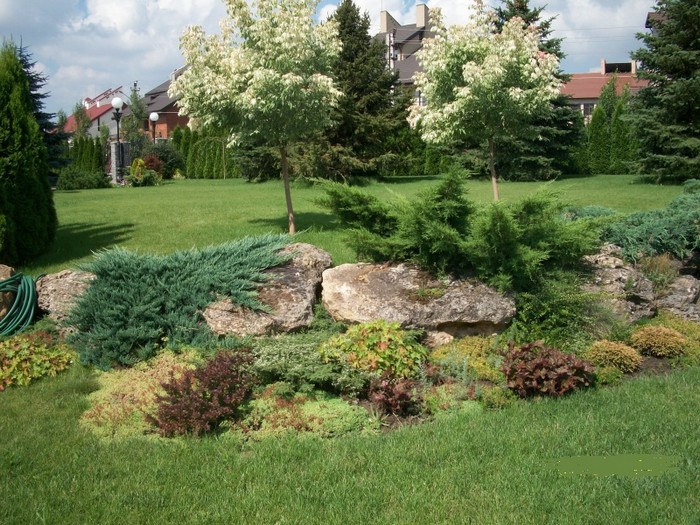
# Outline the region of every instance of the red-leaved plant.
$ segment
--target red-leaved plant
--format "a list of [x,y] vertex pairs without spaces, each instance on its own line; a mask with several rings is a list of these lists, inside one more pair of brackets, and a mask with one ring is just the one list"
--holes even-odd
[[374,379],[370,382],[369,393],[369,400],[380,408],[383,412],[394,415],[401,416],[415,415],[419,413],[422,402],[422,396],[420,392],[420,382],[416,380],[398,378],[385,373],[382,377]]
[[156,397],[157,409],[155,416],[147,416],[150,423],[158,427],[160,434],[166,437],[189,434],[198,436],[216,430],[224,420],[233,418],[241,404],[249,397],[256,380],[251,368],[254,357],[251,351],[241,349],[234,351],[220,352],[203,366],[192,370],[186,370],[179,379],[172,376],[170,380],[162,385],[165,394]]
[[523,398],[533,396],[560,396],[574,389],[591,386],[595,379],[593,364],[554,348],[545,346],[542,342],[529,343],[518,347],[515,343],[511,342],[501,367],[506,377],[508,388]]

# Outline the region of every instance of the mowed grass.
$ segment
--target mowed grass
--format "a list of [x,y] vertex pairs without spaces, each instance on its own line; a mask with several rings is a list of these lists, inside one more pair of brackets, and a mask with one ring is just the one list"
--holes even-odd
[[[689,369],[666,376],[636,379],[615,387],[577,393],[564,399],[517,403],[505,410],[454,416],[376,436],[353,436],[335,440],[291,439],[243,445],[225,437],[202,439],[101,441],[82,430],[77,421],[86,404],[84,396],[96,387],[89,371],[76,366],[63,375],[0,393],[0,524],[111,524],[508,524],[700,524],[700,442],[696,415],[700,407],[700,369]],[[677,469],[657,476],[606,476],[562,474],[549,464],[558,457],[607,455],[646,454],[678,456]]]
[[[55,272],[90,260],[93,252],[117,245],[130,249],[151,253],[169,253],[175,250],[212,245],[254,234],[286,232],[287,228],[286,210],[281,182],[249,183],[239,179],[225,180],[189,180],[173,181],[155,188],[119,188],[55,193],[54,198],[60,223],[55,242],[46,254],[19,270],[30,275]],[[624,213],[664,206],[682,190],[678,187],[636,184],[632,176],[600,176],[543,183],[500,183],[503,200],[515,200],[545,186],[559,193],[562,199],[574,205],[597,205],[609,207]],[[343,233],[335,217],[314,202],[323,194],[320,188],[298,183],[292,188],[299,241],[312,243],[328,251],[336,264],[355,261],[354,253],[343,243]],[[409,198],[438,183],[438,178],[401,179],[369,184],[363,188],[381,199]],[[467,183],[468,196],[478,202],[491,202],[491,189],[489,181],[471,180]]]

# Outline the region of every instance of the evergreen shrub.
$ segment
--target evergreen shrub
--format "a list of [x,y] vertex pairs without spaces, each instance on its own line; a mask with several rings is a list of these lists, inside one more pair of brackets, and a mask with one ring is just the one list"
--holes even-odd
[[267,277],[264,271],[289,260],[277,252],[290,240],[287,236],[269,236],[247,237],[241,240],[199,250],[184,250],[163,256],[138,254],[117,248],[98,253],[94,260],[82,267],[96,275],[90,286],[78,302],[67,322],[77,330],[68,338],[78,349],[83,363],[107,369],[117,365],[128,366],[153,356],[166,344],[204,344],[213,337],[203,320],[201,312],[219,296],[230,297],[234,303],[256,309],[262,308],[253,293],[256,285],[265,282]]
[[682,334],[676,330],[662,326],[649,325],[641,328],[633,333],[631,337],[632,344],[640,353],[644,355],[663,358],[680,356],[684,354],[687,346],[689,346],[688,340]]
[[240,406],[248,399],[257,380],[251,369],[251,365],[254,358],[251,350],[240,349],[232,351],[222,351],[198,368],[184,371],[180,377],[171,376],[170,380],[162,384],[164,395],[156,395],[157,408],[154,415],[147,415],[146,419],[157,427],[161,435],[167,437],[178,435],[193,435],[197,436],[217,430],[222,422],[236,417]]
[[161,166],[160,170],[148,165],[149,169],[153,169],[161,175],[163,179],[169,180],[173,178],[177,170],[185,171],[185,159],[182,154],[175,145],[168,142],[158,142],[155,144],[151,144],[144,149],[144,160],[148,157],[156,157],[160,162]]
[[91,171],[83,169],[74,163],[61,170],[59,176],[57,184],[57,190],[80,190],[106,188],[110,187],[110,182],[107,176],[101,171],[97,170]]
[[641,355],[633,348],[623,343],[606,340],[601,340],[593,343],[589,349],[583,355],[584,358],[592,362],[600,368],[613,367],[624,373],[630,373],[638,369],[642,361]]
[[522,398],[534,396],[551,396],[558,397],[579,388],[593,386],[595,379],[593,364],[583,360],[571,354],[564,353],[552,347],[547,347],[539,341],[518,346],[512,343],[505,355],[502,370],[506,377],[508,388]]

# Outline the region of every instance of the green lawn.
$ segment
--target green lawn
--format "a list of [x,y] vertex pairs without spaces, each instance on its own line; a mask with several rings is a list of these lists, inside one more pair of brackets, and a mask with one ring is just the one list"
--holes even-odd
[[[159,441],[144,438],[113,442],[99,440],[77,426],[79,415],[86,407],[85,394],[96,387],[89,371],[76,366],[68,372],[24,388],[11,388],[0,394],[0,524],[234,524],[442,524],[695,524],[700,523],[700,442],[696,415],[700,409],[700,369],[690,369],[667,376],[626,381],[622,386],[578,393],[564,399],[517,403],[506,410],[451,417],[373,437],[353,436],[334,440],[300,439],[264,442],[243,446],[225,438]],[[680,457],[677,470],[649,477],[574,475],[560,473],[548,463],[559,457],[616,455],[620,454],[660,454]]]
[[[56,240],[48,253],[20,270],[34,276],[67,268],[90,259],[92,252],[116,245],[145,252],[168,253],[178,249],[207,246],[251,234],[286,231],[287,226],[283,190],[279,181],[256,184],[233,179],[229,180],[187,180],[170,182],[160,187],[150,188],[122,188],[54,193],[60,223]],[[557,181],[548,185],[565,200],[576,205],[596,204],[627,212],[664,206],[682,190],[678,187],[635,184],[632,176],[601,176]],[[343,242],[339,226],[334,217],[313,202],[322,194],[320,189],[306,185],[298,185],[292,189],[300,240],[320,246],[331,253],[336,264],[354,261],[354,254]],[[365,188],[380,198],[395,199],[400,196],[409,197],[435,184],[437,179],[424,178],[372,184]],[[545,185],[541,183],[500,183],[503,200],[514,200]],[[467,186],[470,197],[480,202],[489,202],[491,198],[490,181],[469,181]]]

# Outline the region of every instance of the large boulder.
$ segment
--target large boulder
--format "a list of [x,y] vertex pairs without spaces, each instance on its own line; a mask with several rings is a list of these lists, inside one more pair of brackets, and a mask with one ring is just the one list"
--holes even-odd
[[79,298],[87,289],[95,277],[93,273],[67,270],[56,273],[44,275],[36,281],[36,287],[38,298],[38,307],[52,319],[61,324],[67,317]]
[[308,326],[313,318],[313,307],[317,300],[323,271],[331,266],[331,256],[326,252],[310,244],[296,243],[285,247],[282,252],[294,255],[288,264],[268,270],[269,281],[258,288],[256,297],[267,308],[269,312],[255,311],[235,304],[227,297],[208,306],[203,313],[205,320],[212,331],[220,335],[262,335],[274,332],[285,332],[294,331]]
[[601,294],[604,300],[621,316],[630,322],[645,318],[654,317],[656,310],[653,283],[631,265],[625,262],[622,258],[620,247],[609,244],[602,247],[599,253],[584,257],[585,261],[593,267],[593,278],[582,287],[586,291]]
[[[15,294],[12,292],[5,292],[0,294],[0,320],[8,313],[14,302]],[[4,265],[0,264],[0,281],[5,280],[13,276],[15,272],[14,268]]]
[[511,321],[515,313],[514,301],[481,283],[473,280],[439,280],[410,264],[384,265],[362,263],[341,265],[323,272],[322,302],[334,320],[352,323],[361,323],[381,318],[391,322],[398,322],[405,328],[414,328],[440,332],[455,336],[496,333],[503,330]]
[[672,281],[668,287],[663,290],[657,301],[658,306],[688,320],[700,322],[700,280],[690,275],[681,275]]

